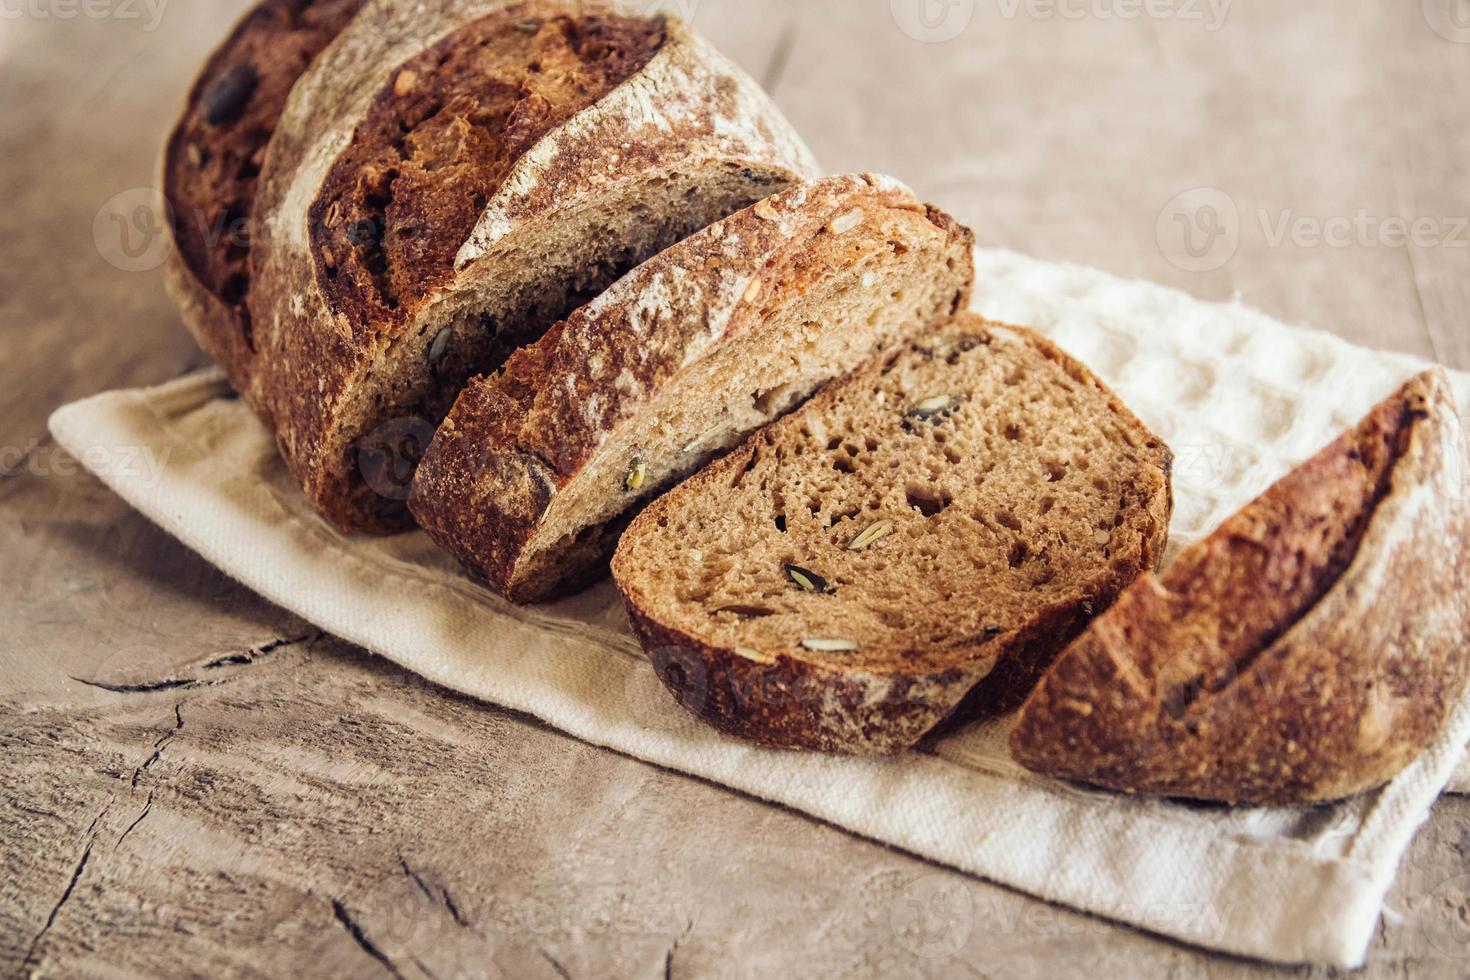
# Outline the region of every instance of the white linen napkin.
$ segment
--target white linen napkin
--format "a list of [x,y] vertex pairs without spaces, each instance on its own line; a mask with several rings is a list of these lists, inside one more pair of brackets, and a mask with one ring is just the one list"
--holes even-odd
[[[1385,790],[1333,806],[1305,809],[1226,809],[1121,797],[1032,777],[1012,762],[1006,749],[1007,720],[972,727],[940,742],[933,751],[883,761],[760,750],[720,736],[686,715],[666,694],[629,633],[615,593],[608,584],[548,608],[517,610],[469,582],[417,532],[383,540],[344,537],[315,516],[281,464],[265,431],[212,370],[151,389],[108,393],[62,408],[50,420],[55,439],[139,511],[240,582],[325,629],[448,688],[532,715],[585,741],[736,788],[960,870],[1054,901],[1204,947],[1284,963],[1362,964],[1399,859],[1463,756],[1470,733],[1470,700],[1457,706],[1435,745]],[[1324,334],[1290,328],[1240,306],[1207,304],[1161,287],[982,249],[975,309],[995,319],[1033,325],[1095,369],[1177,452],[1174,549],[1198,538],[1349,425],[1424,364],[1412,358],[1369,352]],[[1470,406],[1470,375],[1453,378],[1461,406]]]

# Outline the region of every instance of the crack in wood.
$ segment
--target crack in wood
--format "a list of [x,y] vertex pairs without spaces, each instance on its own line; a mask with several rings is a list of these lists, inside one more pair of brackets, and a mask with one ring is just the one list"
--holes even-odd
[[[116,684],[69,675],[70,679],[87,686],[114,693],[126,694],[139,693],[154,693],[167,690],[188,689],[203,686],[212,686],[222,681],[203,681],[194,677],[174,677],[129,684]],[[318,631],[297,637],[280,638],[245,652],[223,656],[204,663],[202,669],[210,670],[230,666],[254,664],[266,656],[282,649],[308,642],[314,642],[324,636],[324,632]]]
[[330,899],[334,915],[358,946],[379,963],[399,980],[407,980],[389,956],[373,943],[340,900],[333,898]]
[[150,693],[167,690],[197,686],[200,682],[191,678],[171,678],[157,681],[134,684],[111,684],[99,681],[94,681],[68,674],[70,679],[87,686],[115,693]]
[[432,902],[443,905],[452,917],[456,924],[464,928],[469,928],[470,924],[467,917],[462,913],[447,887],[438,886],[438,895],[428,882],[408,865],[405,858],[400,854],[399,859],[402,870],[416,885],[423,894]]
[[570,974],[560,962],[543,948],[538,947],[537,951],[542,958],[551,966],[562,980],[572,980]]
[[88,864],[95,841],[96,827],[109,810],[116,799],[114,795],[93,820],[89,826],[86,835],[87,839],[82,853],[72,872],[64,891],[52,908],[43,926],[32,940],[22,963],[23,970],[34,963],[38,948],[54,925],[63,907],[70,899]]
[[176,724],[173,729],[163,734],[154,744],[154,750],[150,757],[140,766],[136,767],[130,782],[130,787],[136,788],[141,775],[149,769],[161,756],[163,750],[182,728],[184,724],[181,713],[181,703],[176,703],[174,710]]
[[207,670],[217,669],[228,666],[250,665],[279,650],[307,642],[313,642],[323,636],[321,631],[292,638],[281,638],[244,652],[223,656],[205,663],[203,667]]
[[130,824],[119,838],[114,848],[120,847],[126,838],[143,820],[150,813],[155,797],[154,791],[150,791],[143,809],[137,818]]
[[688,918],[683,932],[675,938],[665,954],[664,961],[664,980],[672,980],[673,972],[673,958],[675,953],[691,934],[694,927],[694,919]]

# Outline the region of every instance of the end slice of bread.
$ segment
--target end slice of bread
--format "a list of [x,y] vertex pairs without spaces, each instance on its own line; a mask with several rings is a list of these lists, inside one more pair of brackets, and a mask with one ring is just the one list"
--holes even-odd
[[1424,751],[1465,689],[1470,667],[1470,507],[1457,483],[1465,462],[1448,381],[1438,370],[1414,379],[1364,420],[1176,559],[1163,575],[1143,577],[1060,658],[1026,704],[1010,743],[1016,759],[1035,772],[1124,791],[1222,802],[1276,805],[1330,801],[1383,785]]
[[612,565],[634,627],[660,676],[684,706],[724,732],[767,745],[849,753],[891,753],[903,750],[973,703],[966,696],[1000,663],[1042,666],[1141,573],[1156,566],[1163,553],[1171,507],[1169,451],[1086,369],[1033,332],[965,315],[874,360],[656,502],[627,530]]
[[887,178],[865,175],[824,179],[784,192],[721,221],[653,258],[508,362],[503,371],[469,385],[432,442],[415,479],[410,508],[428,533],[492,588],[516,602],[532,602],[570,592],[603,572],[629,512],[802,401],[822,384],[927,326],[942,322],[967,302],[973,273],[972,235],[941,213],[920,204],[905,187]]

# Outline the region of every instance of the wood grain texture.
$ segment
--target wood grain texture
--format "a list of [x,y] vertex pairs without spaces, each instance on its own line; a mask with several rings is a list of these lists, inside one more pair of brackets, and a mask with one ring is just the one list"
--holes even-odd
[[[147,523],[45,442],[44,418],[57,404],[107,388],[164,381],[204,362],[166,301],[156,269],[118,269],[116,243],[94,242],[94,219],[115,194],[150,184],[155,152],[195,67],[244,5],[238,0],[167,4],[160,21],[22,16],[0,31],[0,182],[8,212],[0,227],[0,555],[0,869],[0,976],[674,976],[1245,977],[1268,971],[1158,940],[936,868],[775,807],[574,742],[527,719],[441,692],[252,597]],[[926,44],[903,32],[885,0],[700,0],[693,21],[733,58],[767,83],[829,170],[888,169],[975,226],[982,242],[1166,282],[1207,298],[1241,297],[1277,317],[1470,368],[1470,249],[1455,246],[1444,226],[1470,212],[1464,172],[1470,157],[1470,48],[1433,33],[1415,1],[1236,0],[1219,32],[1185,20],[1006,17],[998,0],[977,0],[969,26],[948,43]],[[1470,957],[1470,801],[1444,799],[1416,841],[1394,891],[1365,976],[1461,977]],[[1218,186],[1239,212],[1240,245],[1229,262],[1195,273],[1170,262],[1156,231],[1178,193]],[[1257,212],[1315,219],[1404,216],[1441,222],[1441,241],[1404,248],[1271,243]],[[913,932],[914,909],[930,908],[928,942]]]

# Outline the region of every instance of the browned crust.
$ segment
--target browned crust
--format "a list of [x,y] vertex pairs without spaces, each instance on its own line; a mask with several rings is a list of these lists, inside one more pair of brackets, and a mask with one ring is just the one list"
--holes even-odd
[[586,109],[644,67],[668,38],[664,19],[577,13],[558,0],[526,0],[470,23],[432,45],[397,69],[377,96],[349,146],[334,163],[312,205],[310,219],[313,259],[329,305],[345,314],[355,331],[376,332],[386,322],[405,318],[454,276],[454,258],[513,165],[550,131]]
[[[1264,805],[1299,804],[1334,800],[1383,785],[1425,750],[1465,688],[1470,671],[1470,564],[1465,555],[1470,507],[1447,487],[1454,464],[1454,405],[1444,375],[1436,370],[1414,379],[1350,431],[1176,560],[1168,575],[1143,577],[1061,657],[1026,704],[1010,742],[1016,759],[1036,772],[1128,792]],[[1251,595],[1238,587],[1246,577],[1261,585],[1286,581],[1288,594]],[[1178,592],[1185,574],[1204,583],[1194,594]],[[1374,457],[1386,445],[1396,456],[1386,463]],[[1343,512],[1340,501],[1359,501],[1359,512]],[[1236,591],[1217,595],[1219,582],[1231,583]],[[1244,630],[1244,645],[1229,646]]]
[[[250,307],[260,356],[229,368],[246,399],[275,432],[284,460],[318,510],[344,530],[387,534],[408,526],[408,514],[378,510],[354,461],[349,399],[393,345],[418,329],[417,320],[377,331],[354,323],[326,299],[309,246],[308,211],[339,148],[402,63],[471,20],[503,7],[490,0],[470,1],[416,15],[405,5],[371,4],[299,84],[268,154],[257,207],[273,247],[252,250]],[[449,303],[462,283],[486,278],[527,244],[553,234],[562,213],[683,168],[693,173],[716,167],[741,169],[754,182],[782,185],[811,171],[813,164],[799,141],[751,81],[671,17],[667,41],[649,64],[598,103],[555,130],[522,157],[490,205],[489,212],[505,222],[493,240],[473,240],[474,257],[461,260],[455,280],[440,291]],[[647,108],[673,116],[675,106],[659,103],[665,94],[689,120],[666,128],[607,107],[635,84],[654,93]],[[730,126],[744,126],[749,139],[730,136]],[[711,136],[716,116],[725,128]]]
[[[479,579],[514,602],[536,602],[567,593],[588,578],[582,573],[566,581],[529,581],[519,561],[537,535],[550,495],[571,484],[590,461],[605,434],[680,372],[693,336],[724,322],[723,337],[736,336],[806,291],[820,272],[800,262],[835,215],[854,209],[894,209],[925,214],[933,235],[969,264],[974,235],[943,212],[921,205],[908,190],[884,178],[868,175],[830,178],[792,189],[736,214],[651,259],[598,300],[551,329],[541,341],[516,353],[499,374],[470,383],[439,431],[419,469],[409,506],[423,529]],[[632,324],[653,282],[682,280],[694,283],[679,299],[674,329],[661,334],[661,345],[649,347]],[[954,299],[956,310],[967,305],[972,282],[967,273]],[[730,286],[750,278],[760,284],[754,300]],[[609,553],[614,540],[592,528],[599,551]],[[596,355],[606,367],[595,376],[585,366]],[[625,388],[607,381],[623,374],[634,382]],[[730,259],[729,240],[739,241],[739,258]],[[603,409],[590,417],[585,407],[595,402]]]
[[[1106,395],[1111,410],[1139,437],[1140,471],[1159,474],[1137,505],[1151,518],[1152,529],[1137,551],[1113,558],[1114,574],[1097,579],[1088,595],[1037,608],[1025,624],[970,651],[968,660],[957,654],[955,668],[939,672],[906,675],[901,664],[883,672],[834,670],[818,663],[781,655],[772,663],[757,662],[731,649],[712,646],[665,623],[636,590],[637,573],[614,562],[614,574],[636,633],[663,681],[686,708],[722,732],[766,746],[851,754],[892,754],[912,747],[926,737],[995,712],[1040,670],[1138,575],[1156,566],[1167,544],[1168,519],[1172,508],[1172,453],[1087,368],[1030,329],[987,323],[972,314],[962,314],[982,327],[995,327],[1016,334],[1078,381]],[[681,494],[724,484],[727,471],[747,465],[754,451],[753,439],[681,487]],[[656,500],[638,519],[655,524],[675,502],[672,495]],[[1005,684],[986,685],[994,670],[1003,670]]]
[[[293,86],[314,60],[360,9],[361,0],[327,0],[306,6],[298,0],[263,0],[245,14],[208,59],[193,83],[160,158],[160,182],[167,202],[172,246],[165,269],[165,282],[181,311],[183,320],[202,348],[229,371],[232,382],[244,381],[238,368],[253,351],[245,300],[249,285],[248,260],[257,177],[269,142]],[[230,83],[227,75],[247,72],[249,94],[226,119],[210,121],[211,99]]]

